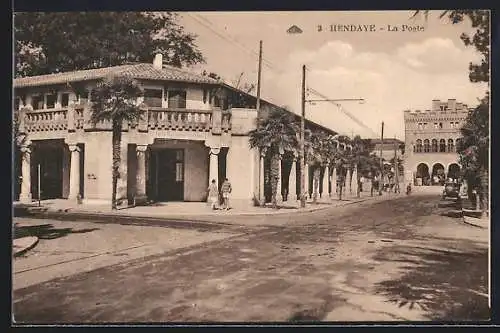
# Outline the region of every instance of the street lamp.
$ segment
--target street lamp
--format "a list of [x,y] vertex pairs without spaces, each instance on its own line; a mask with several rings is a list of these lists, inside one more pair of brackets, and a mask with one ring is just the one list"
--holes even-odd
[[365,99],[361,98],[337,99],[312,99],[306,100],[306,83],[305,85],[306,77],[306,67],[307,66],[303,65],[302,72],[302,84],[301,123],[301,131],[300,135],[301,143],[300,141],[301,157],[300,165],[301,167],[300,171],[301,175],[300,190],[301,207],[304,208],[306,200],[305,187],[305,126],[305,103],[327,102],[331,102],[335,104],[339,107],[342,106],[337,102],[347,102],[356,101],[361,104],[365,104]]

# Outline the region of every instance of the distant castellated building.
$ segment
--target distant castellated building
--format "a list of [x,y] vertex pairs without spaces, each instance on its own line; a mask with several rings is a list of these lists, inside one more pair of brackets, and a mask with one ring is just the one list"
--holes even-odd
[[453,99],[447,101],[433,100],[431,110],[404,111],[405,133],[405,156],[404,160],[405,182],[417,185],[435,185],[436,175],[441,183],[446,178],[457,178],[460,170],[456,151],[457,143],[461,135],[460,130],[468,114],[469,110],[466,104],[460,103]]

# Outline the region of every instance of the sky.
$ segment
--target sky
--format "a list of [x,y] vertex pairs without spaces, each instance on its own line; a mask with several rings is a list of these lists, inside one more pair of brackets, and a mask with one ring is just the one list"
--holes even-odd
[[[195,66],[193,70],[215,72],[231,85],[243,72],[242,81],[249,83],[257,83],[259,40],[263,41],[263,58],[261,88],[261,97],[277,105],[286,106],[292,111],[300,114],[302,65],[306,65],[306,86],[332,99],[364,99],[364,103],[353,101],[345,101],[337,105],[327,102],[306,103],[306,118],[346,135],[360,135],[367,138],[380,137],[381,122],[384,121],[384,137],[395,137],[404,140],[403,110],[429,110],[433,99],[454,99],[474,107],[486,91],[486,84],[470,83],[468,76],[469,63],[479,60],[480,56],[473,47],[465,47],[460,38],[461,34],[473,31],[468,21],[453,26],[446,18],[439,19],[440,11],[431,11],[427,20],[422,15],[411,19],[412,11],[359,11],[343,12],[337,11],[301,12],[179,12],[179,23],[189,32],[197,35],[196,44],[202,52],[206,60],[205,64]],[[331,25],[361,25],[361,31],[331,31]],[[293,25],[298,26],[303,32],[299,34],[289,34],[286,30]],[[342,110],[351,114],[365,126],[360,125],[344,114]],[[323,99],[309,92],[306,99]],[[323,31],[317,31],[320,24]]]

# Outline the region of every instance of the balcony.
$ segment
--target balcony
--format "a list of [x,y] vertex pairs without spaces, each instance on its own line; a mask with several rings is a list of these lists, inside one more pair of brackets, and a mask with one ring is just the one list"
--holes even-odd
[[[217,107],[211,110],[181,109],[150,107],[143,110],[144,114],[142,118],[138,123],[132,124],[123,123],[123,130],[136,129],[142,132],[147,132],[150,130],[169,130],[180,131],[211,132],[215,133],[228,132],[231,130],[231,115],[230,111],[223,111]],[[105,130],[111,130],[111,123],[108,121],[103,121],[93,124],[90,121],[90,110],[86,107],[82,105],[77,105],[67,108],[36,110],[25,109],[21,111],[20,126],[20,131],[36,137],[64,137],[67,132]]]

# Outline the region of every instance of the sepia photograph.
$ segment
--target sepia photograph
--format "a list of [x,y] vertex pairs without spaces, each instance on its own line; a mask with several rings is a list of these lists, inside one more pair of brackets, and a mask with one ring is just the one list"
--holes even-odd
[[229,323],[302,325],[320,323],[459,323],[491,321],[490,132],[490,86],[491,12],[485,9],[408,10],[372,11],[135,11],[13,12],[12,105],[12,292],[11,325],[120,324],[206,324]]

